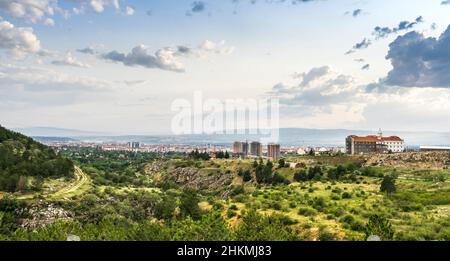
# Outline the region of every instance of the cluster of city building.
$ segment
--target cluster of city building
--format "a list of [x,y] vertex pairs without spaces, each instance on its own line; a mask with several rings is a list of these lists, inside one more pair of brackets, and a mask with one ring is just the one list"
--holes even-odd
[[[355,155],[381,153],[401,153],[406,151],[405,140],[397,136],[383,136],[383,132],[380,130],[377,135],[361,136],[351,135],[346,138],[345,143],[345,147],[281,147],[280,144],[270,144],[264,145],[257,141],[237,141],[233,143],[231,148],[224,146],[209,144],[205,145],[167,144],[145,144],[138,142],[111,142],[107,143],[76,141],[46,143],[46,144],[59,150],[68,147],[80,147],[95,148],[107,151],[121,151],[144,152],[168,153],[170,152],[185,153],[189,153],[195,150],[204,153],[204,152],[213,154],[216,152],[232,152],[234,157],[247,158],[265,158],[273,160],[278,160],[282,154],[313,155],[344,153],[351,155]],[[421,146],[420,151],[450,151],[450,147],[434,146]]]
[[272,143],[267,145],[267,149],[264,151],[263,146],[260,142],[255,141],[249,142],[247,141],[243,142],[237,141],[233,143],[233,152],[235,156],[248,157],[255,157],[259,158],[264,156],[272,160],[276,160],[280,158],[281,154],[281,146],[278,144],[274,144]]
[[181,153],[189,153],[195,150],[202,152],[206,152],[210,153],[220,151],[224,151],[230,150],[224,146],[221,146],[209,144],[205,145],[172,144],[145,144],[138,142],[101,142],[72,141],[68,142],[44,142],[45,144],[58,150],[61,150],[68,147],[85,148],[93,148],[102,150],[107,151],[120,151],[139,152],[143,153],[147,152],[162,153],[168,153],[172,152]]

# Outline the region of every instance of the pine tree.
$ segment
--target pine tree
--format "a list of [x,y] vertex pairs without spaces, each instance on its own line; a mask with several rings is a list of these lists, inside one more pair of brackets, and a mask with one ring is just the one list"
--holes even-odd
[[394,236],[394,231],[391,224],[388,219],[379,215],[375,214],[370,217],[365,229],[366,240],[371,236],[376,236],[380,237],[380,239],[385,241],[392,240],[393,240]]

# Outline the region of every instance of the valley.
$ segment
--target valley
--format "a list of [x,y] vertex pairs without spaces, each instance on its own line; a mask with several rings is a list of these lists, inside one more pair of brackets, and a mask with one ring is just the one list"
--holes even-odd
[[[74,162],[73,176],[69,178],[44,177],[39,191],[21,191],[3,192],[0,201],[0,240],[66,240],[68,235],[76,235],[82,240],[168,240],[179,241],[190,240],[289,241],[293,240],[320,241],[364,241],[371,235],[377,235],[383,240],[450,240],[450,171],[448,167],[449,154],[432,152],[398,155],[351,156],[336,154],[313,156],[289,154],[277,162],[259,159],[211,159],[191,158],[195,154],[173,153],[136,153],[128,151],[105,151],[93,148],[72,148],[61,151],[57,156]],[[29,175],[31,181],[40,177]]]

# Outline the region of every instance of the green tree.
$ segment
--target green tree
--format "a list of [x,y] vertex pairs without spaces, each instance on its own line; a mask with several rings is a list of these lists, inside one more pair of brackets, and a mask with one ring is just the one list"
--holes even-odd
[[257,160],[254,160],[253,164],[253,168],[256,169],[258,167],[258,163]]
[[294,175],[294,180],[298,182],[307,181],[307,175],[306,170],[301,170],[297,172]]
[[272,182],[273,175],[272,172],[273,167],[273,163],[269,160],[270,161],[267,161],[266,165],[261,164],[260,163],[256,169],[256,178],[258,183],[264,183],[268,184]]
[[285,168],[286,166],[286,164],[285,160],[286,159],[280,158],[278,162],[279,168]]
[[273,185],[282,184],[288,184],[290,183],[288,179],[287,179],[282,175],[277,172],[275,172],[272,179],[272,183]]
[[155,217],[159,219],[169,220],[173,218],[175,210],[177,206],[175,197],[170,196],[166,196],[164,197],[163,197],[162,201],[157,204],[155,208]]
[[382,216],[376,214],[371,216],[370,217],[368,222],[366,225],[365,230],[366,240],[371,236],[377,236],[381,238],[381,240],[387,241],[392,240],[393,240],[394,236],[394,231],[391,224],[388,219]]
[[186,189],[188,190],[184,190],[180,200],[180,209],[181,215],[182,217],[186,217],[190,216],[192,219],[197,220],[201,218],[201,211],[198,204],[199,200],[196,192],[192,190]]
[[250,170],[245,170],[244,172],[243,170],[242,177],[244,182],[247,182],[252,180],[252,178]]
[[386,175],[381,182],[380,191],[389,194],[391,194],[396,192],[395,177],[392,175]]

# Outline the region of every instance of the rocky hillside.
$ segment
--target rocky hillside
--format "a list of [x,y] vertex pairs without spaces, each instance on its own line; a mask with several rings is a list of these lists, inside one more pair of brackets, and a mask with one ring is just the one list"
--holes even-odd
[[408,152],[410,153],[393,154],[389,154],[373,155],[368,157],[366,163],[367,166],[380,166],[402,168],[429,169],[448,169],[450,166],[450,152]]
[[183,187],[211,192],[225,192],[230,189],[234,175],[231,171],[221,171],[217,168],[199,168],[192,166],[180,166],[172,162],[156,161],[146,166],[146,173],[152,176],[154,181],[175,184]]

